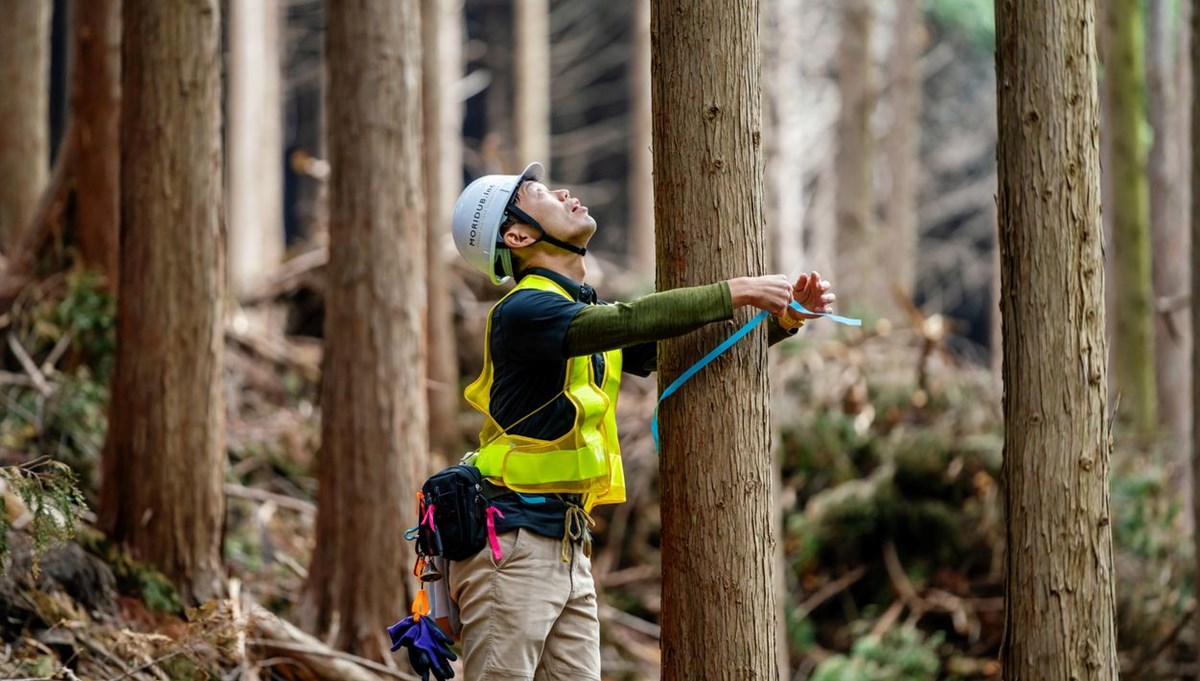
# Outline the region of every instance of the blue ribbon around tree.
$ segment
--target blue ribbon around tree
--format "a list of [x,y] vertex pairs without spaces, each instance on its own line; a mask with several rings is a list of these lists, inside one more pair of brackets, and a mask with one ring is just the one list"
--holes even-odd
[[[661,394],[655,408],[651,424],[651,429],[656,451],[660,451],[658,424],[658,410],[663,400],[675,393],[681,386],[706,366],[748,334],[756,327],[768,318],[769,312],[761,311],[732,335],[695,363],[674,380]],[[862,320],[828,313],[817,313],[808,310],[793,300],[789,305],[799,313],[828,318],[835,322],[849,326],[862,326]]]

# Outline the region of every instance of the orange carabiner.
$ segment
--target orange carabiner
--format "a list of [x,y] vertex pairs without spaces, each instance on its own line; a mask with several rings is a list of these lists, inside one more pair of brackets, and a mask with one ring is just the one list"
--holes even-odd
[[422,585],[413,603],[411,610],[414,621],[419,621],[420,617],[428,615],[430,611],[430,607],[427,593]]

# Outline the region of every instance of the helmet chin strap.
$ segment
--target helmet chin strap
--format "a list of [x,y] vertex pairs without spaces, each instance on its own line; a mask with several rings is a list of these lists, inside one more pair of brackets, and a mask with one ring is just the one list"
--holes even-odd
[[537,241],[543,241],[559,248],[576,254],[582,256],[586,254],[586,248],[582,248],[562,241],[547,233],[545,229],[534,219],[527,213],[515,205],[509,205],[507,211],[522,222],[527,224],[538,230],[542,236]]

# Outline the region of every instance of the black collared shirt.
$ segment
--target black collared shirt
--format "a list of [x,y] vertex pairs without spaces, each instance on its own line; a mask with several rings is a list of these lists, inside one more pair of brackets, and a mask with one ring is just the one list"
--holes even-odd
[[[552,280],[571,296],[570,300],[555,292],[532,289],[518,290],[499,303],[492,312],[490,346],[494,374],[490,398],[491,414],[508,433],[546,440],[557,439],[574,427],[575,408],[563,391],[568,359],[565,349],[567,329],[580,310],[597,301],[594,289],[551,270],[531,267],[519,276],[535,274]],[[524,528],[541,535],[557,538],[564,534],[567,504],[581,502],[576,495],[538,495],[518,494],[492,487],[488,492],[498,495],[491,501],[504,515],[496,520],[497,533]],[[599,381],[603,380],[605,363],[602,353],[591,356],[594,370]]]
[[[550,279],[572,296],[570,300],[555,292],[532,289],[518,290],[499,303],[492,313],[490,347],[494,373],[490,399],[492,417],[511,434],[551,441],[564,435],[574,426],[575,408],[563,391],[568,359],[565,348],[567,331],[572,321],[581,309],[597,301],[593,288],[551,270],[531,267],[519,276],[534,274]],[[595,375],[602,386],[605,365],[603,354],[594,354],[592,360]]]

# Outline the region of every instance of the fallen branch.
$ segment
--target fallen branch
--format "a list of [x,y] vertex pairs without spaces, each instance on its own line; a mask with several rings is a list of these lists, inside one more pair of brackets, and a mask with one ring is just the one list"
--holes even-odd
[[652,623],[618,609],[610,605],[601,605],[599,614],[604,618],[627,628],[661,641],[661,626]]
[[957,633],[967,635],[972,642],[977,640],[981,626],[977,618],[973,618],[969,602],[951,593],[937,589],[929,589],[926,596],[920,595],[907,576],[899,560],[894,543],[888,540],[883,547],[883,556],[886,568],[894,588],[911,611],[906,623],[914,627],[923,615],[932,610],[950,613],[954,628]]
[[896,623],[903,611],[905,604],[902,599],[894,602],[880,618],[872,628],[870,636],[881,637]]
[[1160,656],[1170,645],[1176,641],[1195,613],[1195,607],[1190,607],[1183,615],[1173,628],[1158,644],[1141,656],[1130,670],[1126,671],[1129,679],[1139,679],[1140,672],[1148,667],[1150,663]]
[[866,573],[866,567],[861,565],[837,579],[824,585],[802,603],[796,611],[797,620],[801,620],[805,618],[818,607],[826,601],[848,588],[861,579]]
[[42,373],[25,350],[11,333],[8,336],[8,344],[14,355],[32,381],[34,386],[43,397],[48,397],[52,394],[53,390]]
[[606,589],[614,588],[634,583],[656,579],[661,576],[661,569],[656,565],[644,564],[608,573],[598,575],[596,581]]
[[132,669],[127,665],[118,657],[105,649],[97,642],[81,632],[75,632],[76,639],[82,643],[88,648],[116,666],[127,676],[131,675],[135,678],[142,679],[147,678],[136,670]]
[[227,340],[250,353],[281,367],[296,370],[306,381],[315,382],[320,379],[320,349],[299,344],[280,336],[269,335],[264,333],[253,333],[236,323],[226,324],[225,334]]
[[293,497],[231,483],[225,483],[224,487],[225,495],[258,502],[273,502],[279,507],[288,509],[304,515],[315,516],[316,507],[313,503]]
[[249,618],[249,629],[254,629],[266,635],[266,638],[247,638],[247,644],[264,650],[291,654],[284,655],[301,661],[320,678],[343,681],[379,681],[379,674],[405,681],[418,681],[416,676],[395,670],[377,662],[333,649],[262,607],[247,599],[242,608]]

